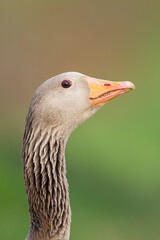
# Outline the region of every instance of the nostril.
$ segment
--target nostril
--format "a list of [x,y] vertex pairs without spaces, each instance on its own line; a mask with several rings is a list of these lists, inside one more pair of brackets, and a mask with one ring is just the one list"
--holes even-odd
[[104,86],[108,86],[107,87],[112,85],[109,83],[105,83]]

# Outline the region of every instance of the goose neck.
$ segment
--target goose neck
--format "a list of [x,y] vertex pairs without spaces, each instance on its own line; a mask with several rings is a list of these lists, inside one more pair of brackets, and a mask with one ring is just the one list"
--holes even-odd
[[50,239],[54,240],[69,239],[70,219],[70,209],[68,189],[68,183],[66,178],[66,174],[65,155],[64,156],[65,149],[66,139],[61,136],[56,128],[43,130],[39,126],[32,128],[26,128],[25,130],[23,142],[23,161],[24,177],[28,199],[29,208],[30,216],[30,231],[27,240],[43,240]]

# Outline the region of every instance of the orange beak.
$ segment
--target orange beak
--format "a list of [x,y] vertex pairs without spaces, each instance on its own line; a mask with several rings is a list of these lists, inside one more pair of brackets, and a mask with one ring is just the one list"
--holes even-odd
[[112,99],[121,94],[129,91],[136,88],[135,87],[134,84],[128,81],[113,82],[111,81],[98,79],[86,76],[85,79],[88,83],[90,88],[90,99],[92,100],[93,104],[105,103]]

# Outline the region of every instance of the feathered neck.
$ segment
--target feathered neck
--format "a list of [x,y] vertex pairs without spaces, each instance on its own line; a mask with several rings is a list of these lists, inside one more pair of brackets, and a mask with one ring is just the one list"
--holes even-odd
[[66,169],[64,152],[65,150],[66,139],[59,135],[58,127],[43,128],[40,124],[36,125],[27,118],[23,141],[23,162],[24,178],[28,200],[30,216],[30,229],[27,240],[68,240],[70,231],[70,210],[68,188],[68,183],[66,177]]

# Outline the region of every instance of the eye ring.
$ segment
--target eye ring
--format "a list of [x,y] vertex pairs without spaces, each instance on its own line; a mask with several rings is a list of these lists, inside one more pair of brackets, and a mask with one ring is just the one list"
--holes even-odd
[[64,88],[68,88],[72,86],[72,82],[69,80],[66,79],[61,82],[61,86]]

